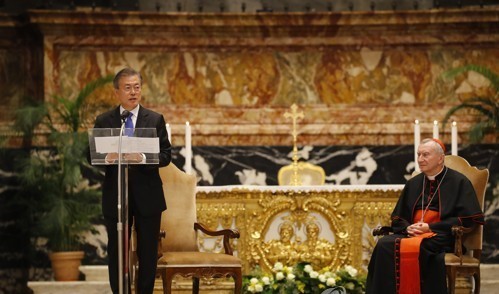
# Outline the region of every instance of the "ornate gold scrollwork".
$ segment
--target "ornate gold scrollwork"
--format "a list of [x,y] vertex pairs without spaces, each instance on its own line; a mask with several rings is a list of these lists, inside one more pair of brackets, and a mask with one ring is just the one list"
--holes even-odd
[[232,273],[221,272],[213,268],[193,268],[192,271],[180,272],[176,273],[176,276],[179,276],[183,278],[201,277],[201,281],[206,285],[213,285],[218,283],[221,282],[220,278],[228,278],[232,277]]
[[[323,266],[339,267],[348,264],[358,268],[365,268],[376,240],[372,237],[371,230],[379,224],[389,224],[391,212],[400,193],[400,188],[389,190],[312,190],[292,189],[284,190],[270,188],[266,190],[259,189],[253,190],[242,187],[228,190],[201,192],[197,193],[198,218],[200,222],[209,223],[211,228],[237,228],[240,232],[242,237],[232,243],[235,253],[243,260],[243,272],[248,273],[257,265],[266,270],[270,270],[276,260],[281,260],[290,265],[295,261],[308,261]],[[203,241],[203,248],[207,251],[221,250],[218,240],[210,240],[201,234],[198,239]]]
[[249,229],[251,233],[250,244],[250,252],[253,262],[268,269],[272,268],[275,262],[281,262],[291,266],[300,261],[307,261],[320,268],[325,266],[338,267],[345,264],[349,254],[343,249],[349,246],[350,240],[347,226],[343,212],[339,208],[341,201],[337,198],[328,199],[319,195],[313,197],[291,193],[285,196],[279,196],[271,198],[260,199],[259,203],[263,209],[262,213],[255,216],[249,220]]
[[[234,228],[238,227],[237,218],[238,215],[245,210],[244,205],[240,203],[218,203],[216,204],[198,204],[198,221],[213,229]],[[207,252],[219,253],[223,251],[223,237],[214,237],[208,236],[202,233],[198,233],[198,244],[200,251]],[[231,242],[232,247],[237,249],[237,239],[233,239]]]
[[354,208],[354,217],[356,230],[357,234],[354,238],[361,241],[362,247],[357,247],[354,255],[358,257],[356,262],[361,263],[364,268],[366,268],[372,251],[376,243],[376,239],[372,234],[372,230],[379,225],[390,225],[390,215],[394,207],[394,202],[381,201],[375,202],[370,202],[359,202]]

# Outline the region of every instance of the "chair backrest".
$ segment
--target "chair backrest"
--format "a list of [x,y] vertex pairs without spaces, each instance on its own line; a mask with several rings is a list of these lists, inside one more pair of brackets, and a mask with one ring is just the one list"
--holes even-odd
[[[480,170],[475,167],[473,167],[462,157],[454,155],[448,155],[444,157],[446,166],[463,174],[469,179],[473,186],[479,203],[482,210],[484,209],[484,202],[486,187],[488,181],[489,173],[488,169],[484,169]],[[483,226],[476,226],[473,231],[463,236],[463,245],[469,250],[482,250]],[[414,176],[420,173],[415,171],[411,176]]]
[[[472,167],[463,157],[452,155],[447,155],[445,158],[445,165],[450,168],[455,170],[465,175],[471,182],[473,186],[479,203],[482,210],[484,209],[484,201],[487,183],[489,177],[489,173],[488,169],[484,169],[480,170],[475,167]],[[476,226],[472,232],[463,236],[463,245],[469,250],[482,249],[483,231],[483,226]]]
[[166,231],[166,238],[162,238],[162,245],[163,251],[198,251],[197,242],[197,235],[194,229],[194,224],[197,220],[196,209],[196,177],[193,175],[189,175],[178,169],[172,162],[168,166],[160,168],[160,175],[163,183],[163,187],[167,209],[162,215],[161,226],[161,230]]
[[[312,164],[307,162],[298,162],[298,173],[301,180],[301,185],[306,186],[320,185],[324,185],[325,181],[325,173],[323,168],[317,165]],[[293,185],[292,181],[294,170],[293,164],[281,167],[278,173],[278,185]]]

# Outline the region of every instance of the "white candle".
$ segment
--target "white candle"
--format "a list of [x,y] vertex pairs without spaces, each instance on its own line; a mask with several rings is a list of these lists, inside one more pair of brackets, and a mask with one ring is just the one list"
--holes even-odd
[[418,163],[418,156],[417,152],[418,150],[418,146],[420,142],[420,128],[419,121],[417,120],[415,120],[414,131],[414,153],[415,169],[416,171],[420,171]]
[[458,155],[458,142],[457,124],[455,121],[452,123],[451,136],[451,154],[454,155]]
[[436,120],[434,120],[433,131],[433,138],[438,139],[439,139],[438,121]]
[[170,123],[166,123],[166,128],[169,142],[171,143],[171,128],[169,124]]
[[184,168],[186,173],[189,174],[192,172],[192,154],[191,135],[191,127],[189,123],[190,122],[186,122],[185,137],[185,168]]

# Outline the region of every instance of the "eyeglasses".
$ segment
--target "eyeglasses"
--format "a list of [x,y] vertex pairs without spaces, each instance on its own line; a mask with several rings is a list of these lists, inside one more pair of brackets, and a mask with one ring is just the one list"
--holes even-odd
[[126,85],[123,89],[124,92],[129,93],[133,91],[136,92],[141,92],[141,86],[139,85],[132,86],[130,85]]

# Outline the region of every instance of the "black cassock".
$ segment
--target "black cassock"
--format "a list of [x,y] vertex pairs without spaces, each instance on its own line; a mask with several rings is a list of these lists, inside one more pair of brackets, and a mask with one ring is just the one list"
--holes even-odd
[[[430,229],[438,235],[422,240],[419,257],[421,285],[421,294],[447,294],[445,262],[444,258],[446,252],[453,252],[454,238],[451,232],[451,226],[460,225],[467,227],[484,223],[483,213],[478,202],[474,189],[470,181],[462,174],[446,167],[432,182],[422,173],[410,179],[406,184],[391,216],[394,234],[385,236],[379,239],[373,251],[369,265],[366,289],[366,294],[387,294],[396,293],[396,284],[398,267],[395,265],[396,253],[395,247],[397,239],[407,238],[406,228],[411,224],[417,210],[421,210],[422,205],[426,209],[430,198],[434,194],[433,198],[428,209],[439,212],[440,221],[430,224]],[[421,197],[423,190],[423,181],[425,185],[423,203]]]

